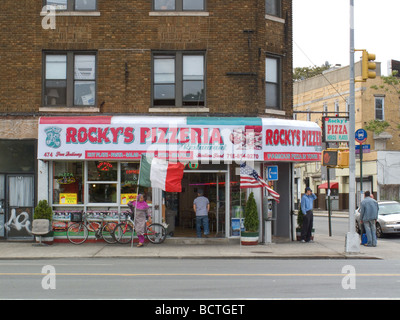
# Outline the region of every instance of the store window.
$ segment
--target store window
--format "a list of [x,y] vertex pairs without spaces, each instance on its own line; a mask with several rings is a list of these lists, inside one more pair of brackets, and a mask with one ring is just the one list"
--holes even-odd
[[[115,208],[120,205],[123,207],[127,206],[128,202],[136,200],[137,193],[143,194],[147,202],[151,204],[152,196],[151,188],[138,187],[139,173],[140,162],[122,162],[101,160],[103,161],[96,161],[76,162],[68,161],[54,161],[52,169],[53,171],[53,205],[80,205],[85,204],[90,206],[97,207],[104,205]],[[84,195],[87,191],[87,196]]]
[[121,202],[120,200],[121,205],[127,205],[128,202],[136,200],[137,193],[144,195],[145,200],[150,204],[152,200],[152,195],[151,188],[146,188],[141,186],[140,185],[138,189],[139,172],[140,164],[136,162],[121,162],[121,185],[120,190]]
[[82,204],[84,199],[83,194],[84,194],[83,181],[84,183],[83,174],[83,162],[78,162],[58,161],[54,162],[53,169],[53,204],[71,205],[76,204]]
[[97,204],[98,203],[117,203],[117,196],[118,174],[118,163],[109,161],[87,161],[88,179],[88,202]]

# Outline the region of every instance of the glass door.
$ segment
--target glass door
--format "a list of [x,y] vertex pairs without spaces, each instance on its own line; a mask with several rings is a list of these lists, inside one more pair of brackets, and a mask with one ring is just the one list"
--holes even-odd
[[6,218],[4,227],[7,238],[23,238],[32,237],[31,232],[31,222],[33,218],[34,202],[34,175],[8,175],[6,180],[7,184],[6,189],[7,190],[6,197],[6,209],[5,207]]

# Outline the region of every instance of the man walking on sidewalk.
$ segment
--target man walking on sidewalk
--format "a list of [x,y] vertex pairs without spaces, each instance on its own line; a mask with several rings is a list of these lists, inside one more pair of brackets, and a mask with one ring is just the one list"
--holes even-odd
[[308,186],[305,190],[305,194],[302,196],[301,201],[301,209],[304,215],[303,220],[303,222],[301,234],[301,242],[309,242],[311,241],[311,237],[313,225],[313,201],[318,198],[316,196]]
[[365,196],[364,200],[360,203],[360,218],[361,222],[364,226],[368,241],[366,246],[377,246],[376,225],[376,221],[378,217],[378,213],[379,209],[378,203],[371,196],[370,191],[365,191],[364,196]]

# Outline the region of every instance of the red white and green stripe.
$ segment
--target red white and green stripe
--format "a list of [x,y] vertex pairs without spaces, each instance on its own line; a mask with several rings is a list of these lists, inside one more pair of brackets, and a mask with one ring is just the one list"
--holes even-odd
[[155,188],[159,188],[167,192],[182,192],[181,182],[183,177],[184,165],[179,162],[169,162],[163,159],[153,158],[148,158],[144,155],[142,155],[140,167],[139,180],[139,186],[150,187]]

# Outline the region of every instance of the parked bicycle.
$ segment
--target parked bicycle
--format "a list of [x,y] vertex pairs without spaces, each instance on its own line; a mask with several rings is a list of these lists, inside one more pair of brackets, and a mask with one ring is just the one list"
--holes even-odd
[[94,232],[96,239],[104,239],[104,241],[110,244],[116,243],[116,239],[114,237],[114,230],[118,223],[114,221],[109,221],[104,223],[105,218],[107,217],[107,213],[101,213],[101,222],[95,221],[89,221],[86,214],[82,212],[77,212],[75,213],[71,213],[71,221],[74,222],[70,224],[67,231],[67,237],[70,242],[77,245],[84,243],[88,238],[90,232]]
[[[114,235],[115,239],[118,243],[125,244],[130,243],[133,239],[135,231],[135,226],[134,222],[131,217],[131,212],[124,212],[122,213],[125,217],[125,220],[121,222],[115,227],[114,231]],[[152,223],[148,225],[146,222],[146,227],[144,235],[150,242],[156,244],[160,244],[164,242],[167,236],[166,229],[162,224],[156,223]]]

